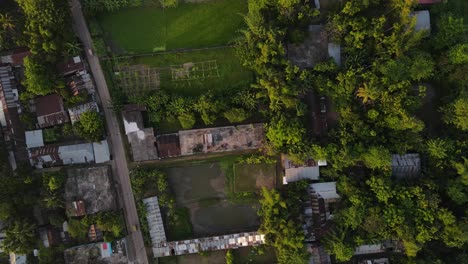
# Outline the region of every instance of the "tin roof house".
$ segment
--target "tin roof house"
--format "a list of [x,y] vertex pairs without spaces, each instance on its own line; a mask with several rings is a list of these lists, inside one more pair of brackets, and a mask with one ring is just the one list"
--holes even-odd
[[57,94],[52,94],[44,96],[38,97],[35,100],[35,104],[34,108],[36,112],[37,117],[37,121],[40,128],[44,128],[66,123],[70,121],[67,113],[64,108],[63,98]]

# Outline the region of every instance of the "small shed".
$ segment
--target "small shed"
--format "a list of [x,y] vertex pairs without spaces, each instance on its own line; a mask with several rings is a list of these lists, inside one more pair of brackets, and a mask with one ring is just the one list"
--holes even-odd
[[286,184],[306,179],[311,180],[318,180],[320,175],[319,170],[319,164],[312,159],[308,159],[302,164],[295,164],[284,155],[283,156],[283,164],[285,177],[284,175],[283,180],[283,184]]
[[326,182],[322,183],[318,183],[312,184],[310,185],[313,190],[317,193],[319,197],[325,200],[336,200],[340,198],[340,197],[337,192],[336,187],[336,182]]
[[26,140],[26,144],[28,149],[33,148],[40,147],[44,146],[43,135],[43,134],[42,130],[35,130],[31,131],[26,131],[25,134]]
[[333,58],[333,59],[337,65],[341,66],[341,47],[339,44],[333,43],[328,43],[328,53],[329,57]]
[[416,153],[407,154],[403,155],[395,154],[392,155],[392,173],[394,177],[401,178],[409,178],[416,177],[420,174],[421,168],[420,156]]
[[103,140],[99,142],[93,142],[93,147],[95,159],[95,163],[102,163],[106,162],[110,160],[110,155],[109,148],[107,140]]
[[430,14],[428,10],[423,10],[419,11],[416,11],[412,13],[413,14],[411,15],[416,17],[416,23],[414,29],[416,32],[424,30],[431,31],[430,16]]

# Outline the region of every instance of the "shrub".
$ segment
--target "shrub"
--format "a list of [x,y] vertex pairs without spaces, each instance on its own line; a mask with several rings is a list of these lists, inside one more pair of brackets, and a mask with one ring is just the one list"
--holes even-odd
[[183,113],[177,117],[183,129],[190,129],[194,126],[196,121],[195,116],[191,113]]
[[240,108],[232,108],[232,109],[227,111],[224,113],[224,117],[231,123],[238,123],[243,121],[247,119],[250,115],[244,109]]

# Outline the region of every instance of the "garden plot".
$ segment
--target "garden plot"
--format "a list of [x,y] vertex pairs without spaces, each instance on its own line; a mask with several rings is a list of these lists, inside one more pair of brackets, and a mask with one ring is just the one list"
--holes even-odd
[[131,66],[118,66],[118,71],[114,74],[116,74],[116,79],[121,91],[129,95],[136,94],[141,94],[150,91],[158,89],[160,86],[160,69],[156,68],[151,68],[145,65],[133,65]]
[[[117,59],[115,62],[115,72],[124,71],[120,69],[127,69],[130,65],[142,68],[136,77],[130,76],[131,83],[141,84],[142,83],[148,83],[148,67],[151,75],[158,77],[158,81],[149,81],[151,87],[143,88],[133,86],[125,87],[126,91],[145,89],[165,89],[170,92],[181,96],[197,96],[209,90],[215,92],[236,91],[234,90],[250,86],[253,80],[253,73],[249,70],[242,66],[234,48],[224,48],[198,51],[182,52],[175,52],[145,56],[126,57]],[[119,78],[118,74],[115,77]]]
[[208,61],[196,63],[191,62],[185,63],[181,65],[173,65],[169,68],[171,68],[172,80],[174,81],[193,80],[219,77],[219,73],[217,64],[216,60],[212,60]]

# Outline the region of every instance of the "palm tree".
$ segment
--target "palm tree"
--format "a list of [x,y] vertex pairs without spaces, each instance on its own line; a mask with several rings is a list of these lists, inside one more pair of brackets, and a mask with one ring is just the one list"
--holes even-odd
[[378,91],[377,91],[365,83],[364,83],[362,87],[360,87],[357,91],[356,96],[362,99],[362,103],[364,104],[369,103],[373,101],[378,98]]
[[30,252],[34,248],[35,240],[35,232],[36,226],[28,221],[26,219],[11,223],[5,230],[6,237],[2,243],[2,247],[5,251],[9,252],[13,252],[23,254]]
[[81,49],[81,45],[79,43],[75,42],[68,42],[64,45],[66,46],[66,51],[67,55],[73,56],[80,53]]
[[7,13],[5,14],[0,14],[0,23],[3,30],[13,30],[15,27],[14,21],[12,17]]

